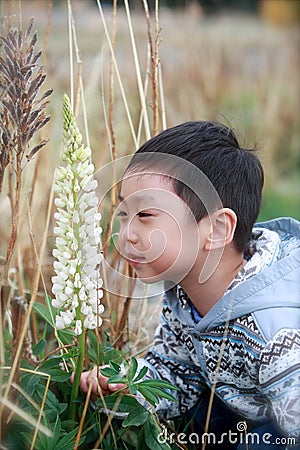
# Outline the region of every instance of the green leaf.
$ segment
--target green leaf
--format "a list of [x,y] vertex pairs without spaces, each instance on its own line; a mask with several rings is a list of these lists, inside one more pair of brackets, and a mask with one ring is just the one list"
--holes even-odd
[[110,361],[110,364],[111,368],[115,370],[117,372],[115,373],[119,373],[121,370],[121,369],[120,365],[113,361]]
[[25,390],[30,397],[32,396],[35,389],[35,386],[40,382],[41,376],[36,374],[30,373],[22,373],[21,380],[21,385],[24,390],[25,388]]
[[161,429],[156,423],[153,418],[149,415],[148,419],[145,423],[144,427],[144,431],[145,441],[150,450],[165,450],[170,448],[168,445],[160,442],[159,435],[162,431]]
[[151,387],[151,392],[159,397],[165,398],[171,401],[176,402],[177,400],[173,395],[162,389]]
[[33,354],[36,356],[40,356],[45,349],[47,345],[47,341],[45,339],[41,339],[39,342],[32,347]]
[[115,349],[111,346],[109,342],[102,344],[103,348],[103,352],[104,364],[109,364],[111,360],[115,361],[117,360],[121,362],[123,358],[122,357],[122,352]]
[[128,371],[128,377],[129,383],[131,383],[136,374],[138,366],[138,363],[135,357],[131,357],[130,359],[130,363]]
[[147,446],[145,442],[144,435],[145,435],[144,430],[144,425],[143,428],[142,426],[138,435],[138,442],[136,448],[139,449],[143,449],[143,450],[147,448]]
[[59,417],[57,416],[54,424],[50,424],[48,418],[45,421],[46,426],[49,428],[51,427],[52,431],[53,431],[53,435],[50,437],[44,436],[46,435],[39,434],[38,437],[35,447],[36,448],[40,450],[54,450],[59,442],[59,440],[61,429],[61,423]]
[[100,351],[100,343],[99,343],[97,338],[93,330],[89,329],[88,332],[88,334],[89,342],[92,348],[96,351],[99,349]]
[[[57,398],[54,393],[50,390],[48,390],[46,394],[45,407],[45,415],[50,423],[52,421],[59,415],[64,411],[65,411],[68,405],[65,403],[61,403]],[[35,388],[35,392],[36,392],[39,399],[40,400],[44,399],[45,393],[45,387],[41,385],[37,385]]]
[[[76,429],[71,432],[70,432],[59,440],[58,444],[55,448],[55,450],[74,450],[74,446],[76,438],[76,436],[78,432],[78,426]],[[85,436],[81,436],[79,443],[80,446],[84,441],[85,439]]]
[[57,333],[59,338],[62,342],[63,344],[68,345],[72,343],[74,339],[74,332],[69,329],[65,329],[63,330],[57,330]]
[[142,385],[149,388],[154,387],[168,389],[175,390],[179,390],[179,388],[178,387],[173,385],[166,381],[157,379],[152,379],[150,380],[146,380],[142,381],[137,385]]
[[133,383],[135,383],[140,380],[145,376],[148,371],[148,367],[147,366],[143,366],[145,367],[142,367],[139,373],[133,381]]
[[[96,405],[101,408],[107,408],[111,410],[115,410],[119,412],[129,413],[130,412],[134,409],[141,405],[140,404],[134,397],[132,397],[125,394],[121,396],[121,400],[120,401],[120,396],[116,397],[115,395],[111,395],[105,396],[104,400],[103,402],[100,398],[96,401]],[[117,401],[117,407],[116,409],[115,405]]]
[[159,397],[149,389],[146,387],[140,386],[139,385],[138,390],[145,398],[148,402],[155,406],[159,403]]
[[94,364],[99,365],[103,364],[103,351],[102,347],[99,343],[97,338],[93,330],[88,330],[87,353],[88,356],[92,361]]
[[[54,426],[52,424],[53,432],[53,436],[50,438],[43,436],[40,433],[35,448],[41,450],[73,450],[76,438],[78,431],[78,427],[74,429],[74,424],[70,431],[66,432],[62,425],[66,423],[66,422],[61,423],[59,417],[57,417]],[[82,444],[85,439],[85,436],[82,436],[80,440],[79,444]],[[50,425],[48,422],[48,428]]]
[[52,328],[55,328],[55,325],[48,308],[44,305],[38,302],[35,302],[33,306],[33,308],[46,322],[50,324]]
[[61,382],[63,383],[70,380],[71,373],[69,373],[60,369],[61,368],[54,368],[50,370],[48,372],[51,377],[51,381]]
[[156,405],[159,401],[159,397],[165,398],[171,401],[177,401],[177,399],[171,394],[164,389],[169,389],[178,390],[178,388],[163,380],[145,380],[138,383],[133,384],[137,389],[151,404]]
[[60,436],[61,428],[61,422],[59,417],[57,415],[55,425],[53,431],[53,436],[51,438],[51,442],[53,443],[53,447],[58,441]]
[[117,373],[114,369],[107,367],[103,368],[100,368],[100,372],[103,376],[108,377],[108,378],[112,376],[117,376],[115,375],[119,376],[118,371]]
[[112,375],[107,381],[108,384],[113,384],[111,383],[118,384],[127,384],[128,382],[127,378],[124,377],[119,375]]
[[129,384],[129,390],[131,395],[133,395],[137,392],[137,388],[135,384]]
[[135,426],[139,426],[144,424],[148,418],[149,413],[146,409],[141,406],[140,406],[131,411],[123,422],[122,425],[124,427]]
[[[51,377],[51,381],[53,381],[64,382],[69,380],[71,374],[65,371],[60,367],[60,363],[62,362],[62,357],[60,356],[52,356],[46,360],[40,368],[40,371],[49,374]],[[69,358],[68,354],[67,356],[67,360]]]
[[66,419],[61,422],[62,428],[69,433],[70,432],[76,427],[77,423],[77,421],[76,420],[72,420]]
[[52,357],[47,358],[44,363],[40,366],[40,370],[44,372],[45,372],[50,369],[54,367],[57,367],[61,361],[61,357],[59,356],[60,357],[54,356],[50,356]]
[[[122,440],[124,442],[128,444],[135,449],[137,449],[142,448],[138,446],[138,435],[140,434],[140,430],[139,429],[131,428],[132,429],[118,430],[118,435]],[[111,450],[112,446],[108,449]],[[128,446],[124,447],[127,448],[127,447]]]

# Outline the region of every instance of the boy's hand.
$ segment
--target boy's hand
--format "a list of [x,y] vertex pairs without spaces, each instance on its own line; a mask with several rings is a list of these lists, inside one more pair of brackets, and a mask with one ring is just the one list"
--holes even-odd
[[[107,365],[99,367],[94,367],[92,370],[81,373],[80,383],[80,387],[83,392],[87,393],[91,384],[92,384],[91,393],[92,391],[92,398],[96,399],[101,396],[100,392],[102,392],[102,395],[105,396],[117,391],[127,386],[123,384],[108,384],[107,381],[109,379],[101,374],[100,369],[106,367],[110,367]],[[73,384],[74,376],[74,371],[71,376],[70,380]],[[130,391],[124,389],[122,392],[127,393]]]

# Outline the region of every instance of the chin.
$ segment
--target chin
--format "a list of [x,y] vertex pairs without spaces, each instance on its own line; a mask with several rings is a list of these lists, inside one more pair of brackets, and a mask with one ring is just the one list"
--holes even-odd
[[139,280],[145,284],[153,284],[159,281],[161,281],[161,280],[155,277],[147,278],[142,278],[138,277]]
[[164,281],[164,279],[163,277],[159,275],[148,277],[138,276],[138,274],[137,273],[137,278],[142,282],[146,284],[153,284],[159,282]]

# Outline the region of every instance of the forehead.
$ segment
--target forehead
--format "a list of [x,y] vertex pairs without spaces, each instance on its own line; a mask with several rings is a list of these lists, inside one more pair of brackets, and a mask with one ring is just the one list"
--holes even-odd
[[140,173],[138,174],[132,173],[134,174],[126,174],[122,181],[119,199],[126,207],[135,211],[145,208],[154,208],[172,217],[177,221],[182,220],[186,221],[189,216],[193,217],[189,208],[185,202],[175,193],[173,186],[173,179],[169,177],[159,174]]
[[134,196],[135,199],[143,199],[146,197],[156,199],[159,194],[167,193],[172,194],[177,196],[174,190],[172,180],[165,176],[157,174],[150,173],[146,173],[132,174],[128,173],[122,180],[120,194],[121,200],[125,199],[128,197]]

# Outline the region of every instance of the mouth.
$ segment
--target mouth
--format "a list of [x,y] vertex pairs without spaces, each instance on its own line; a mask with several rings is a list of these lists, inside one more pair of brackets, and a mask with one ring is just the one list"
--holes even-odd
[[135,266],[137,266],[143,263],[145,263],[145,258],[143,257],[131,254],[129,254],[125,256],[130,265]]

